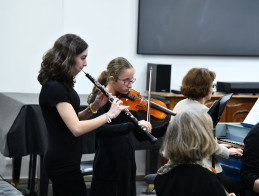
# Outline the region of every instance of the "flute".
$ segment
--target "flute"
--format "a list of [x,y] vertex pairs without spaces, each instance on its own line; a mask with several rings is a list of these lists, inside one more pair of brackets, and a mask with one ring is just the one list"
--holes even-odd
[[[123,111],[122,109],[123,114],[135,124],[139,129],[140,130],[144,133],[147,138],[152,144],[156,142],[157,140],[157,138],[150,134],[145,127],[141,125],[137,119],[132,115],[128,109],[124,109]],[[87,73],[82,70],[85,75],[105,96],[107,96],[110,102],[113,102],[114,98],[110,93],[106,91],[100,83],[94,79],[91,75]]]

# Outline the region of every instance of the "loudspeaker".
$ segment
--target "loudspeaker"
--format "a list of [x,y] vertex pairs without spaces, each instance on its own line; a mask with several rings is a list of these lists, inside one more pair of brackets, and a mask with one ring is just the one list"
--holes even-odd
[[259,93],[259,82],[217,82],[217,90],[218,92],[233,93]]
[[151,91],[158,92],[170,92],[171,74],[171,65],[165,64],[156,64],[148,63],[147,70],[147,77],[146,90],[149,90],[150,71],[151,66],[152,67],[151,84]]

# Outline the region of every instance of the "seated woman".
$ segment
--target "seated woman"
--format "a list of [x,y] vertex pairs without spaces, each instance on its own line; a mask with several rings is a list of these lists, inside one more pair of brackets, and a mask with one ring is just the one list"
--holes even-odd
[[[163,145],[161,150],[164,157],[170,161],[158,170],[158,174],[154,183],[157,196],[165,196],[172,195],[176,196],[197,195],[205,195],[216,196],[229,195],[225,190],[223,185],[214,172],[209,168],[203,164],[202,160],[212,154],[216,148],[216,142],[213,135],[213,127],[211,118],[207,113],[201,112],[196,112],[186,111],[177,114],[173,121],[169,125],[165,136]],[[235,194],[231,192],[230,196],[235,196]]]
[[[185,111],[194,111],[207,113],[209,108],[204,104],[210,100],[213,93],[213,83],[216,77],[216,73],[206,68],[191,68],[184,77],[182,81],[181,92],[186,98],[186,99],[179,101],[175,106],[173,111],[179,113]],[[230,155],[237,155],[242,156],[243,152],[242,149],[236,148],[232,148],[228,145],[222,144],[217,143],[216,146],[214,167],[218,176],[223,183],[225,188],[229,192],[235,192],[237,195],[242,196],[244,195],[244,190],[240,183],[236,180],[226,175],[222,172],[223,170],[218,160],[227,160]],[[209,156],[203,160],[204,164],[211,168],[212,164],[212,158],[213,157]],[[174,118],[172,115],[171,120],[172,122]]]

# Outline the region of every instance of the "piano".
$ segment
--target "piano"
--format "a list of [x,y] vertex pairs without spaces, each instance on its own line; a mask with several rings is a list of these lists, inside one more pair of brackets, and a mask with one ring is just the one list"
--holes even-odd
[[[243,149],[244,147],[244,143],[243,143],[246,136],[249,132],[251,128],[244,127],[238,123],[218,123],[215,130],[215,134],[219,143],[228,144],[232,146],[232,147],[239,148]],[[228,160],[224,161],[220,160],[221,165],[223,169],[223,173],[224,173],[229,176],[234,178],[239,181],[240,179],[239,173],[240,171],[242,162],[239,156],[230,156]]]
[[228,139],[225,135],[225,138],[224,136],[222,137],[218,137],[217,140],[218,138],[218,143],[224,144],[228,144],[232,147],[237,148],[244,149],[244,143],[242,142],[240,142]]

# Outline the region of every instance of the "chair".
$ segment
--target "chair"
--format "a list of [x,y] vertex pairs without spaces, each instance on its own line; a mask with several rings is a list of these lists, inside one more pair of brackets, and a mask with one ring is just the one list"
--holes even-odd
[[13,186],[7,182],[5,181],[0,181],[0,195],[16,196],[23,196],[23,194]]
[[[80,168],[81,172],[83,176],[88,176],[93,174],[93,160],[89,160],[91,161],[81,161]],[[89,195],[90,193],[90,189],[87,188],[87,191]]]
[[89,160],[91,161],[82,161],[80,165],[80,168],[83,176],[92,175],[93,171],[93,160]]
[[156,173],[154,174],[149,174],[144,177],[144,181],[148,184],[146,191],[147,194],[151,193],[151,192],[154,188],[154,181],[157,175]]

